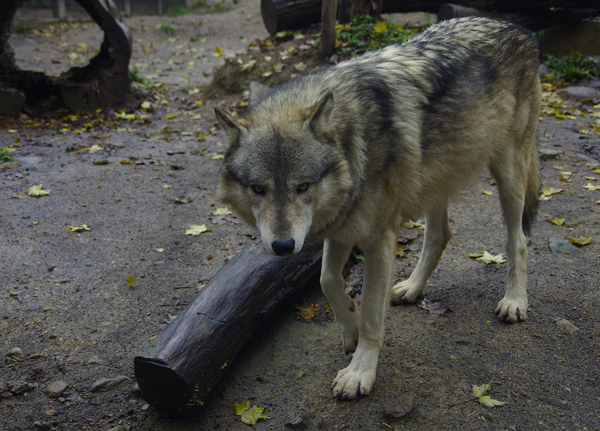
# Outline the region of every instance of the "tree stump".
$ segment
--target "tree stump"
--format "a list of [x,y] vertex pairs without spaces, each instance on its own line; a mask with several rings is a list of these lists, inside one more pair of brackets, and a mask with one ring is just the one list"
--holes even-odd
[[309,281],[320,269],[322,252],[320,243],[307,243],[299,254],[285,258],[275,257],[267,253],[262,244],[247,246],[235,256],[212,278],[196,297],[134,361],[135,377],[145,400],[156,409],[170,412],[184,410],[192,398],[196,400],[205,400],[254,331],[276,306]]

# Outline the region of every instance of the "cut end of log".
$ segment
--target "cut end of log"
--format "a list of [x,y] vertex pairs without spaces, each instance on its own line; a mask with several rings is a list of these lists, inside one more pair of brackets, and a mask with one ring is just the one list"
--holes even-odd
[[192,390],[182,378],[171,368],[166,363],[148,358],[137,356],[134,361],[134,372],[144,400],[150,405],[157,409],[172,412],[185,410],[192,398]]

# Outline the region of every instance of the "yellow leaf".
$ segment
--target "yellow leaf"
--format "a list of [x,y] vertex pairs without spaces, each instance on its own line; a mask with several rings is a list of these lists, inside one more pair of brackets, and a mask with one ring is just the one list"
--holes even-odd
[[142,109],[148,110],[152,109],[152,106],[150,102],[148,101],[146,101],[141,104]]
[[93,153],[94,153],[105,150],[104,149],[104,148],[97,144],[95,144],[90,147],[85,149],[86,152]]
[[590,190],[600,190],[600,186],[596,186],[592,184],[590,183],[592,182],[588,182],[588,184],[582,187],[587,189]]
[[567,182],[571,182],[570,176],[572,175],[572,172],[568,172],[564,171],[566,172],[561,172],[561,181]]
[[296,306],[300,313],[299,312],[300,317],[301,317],[306,320],[310,319],[315,316],[320,307],[318,304],[315,304],[305,303],[301,306]]
[[583,235],[579,235],[577,236],[573,236],[567,237],[568,240],[573,243],[581,246],[590,244],[592,242],[592,238],[591,237],[587,237]]
[[226,205],[225,207],[219,208],[218,208],[214,211],[211,213],[214,215],[222,216],[231,215],[232,213]]
[[214,57],[219,57],[223,55],[223,51],[221,47],[215,47],[214,52],[212,55]]
[[304,38],[305,37],[302,33],[298,32],[296,33],[294,33],[293,36],[295,40],[300,40]]
[[8,133],[15,134],[17,133],[17,130],[13,129],[8,129]]
[[68,232],[75,232],[90,231],[90,229],[88,225],[84,224],[80,226],[70,226],[68,230]]
[[493,192],[487,191],[484,189],[482,189],[482,193],[486,195],[493,195]]
[[177,117],[177,114],[171,114],[167,116],[167,119],[171,119]]
[[121,159],[120,164],[131,164],[131,161],[129,160],[122,160]]
[[191,235],[196,236],[202,233],[206,232],[210,232],[212,230],[209,228],[207,228],[206,224],[201,224],[203,225],[191,225],[190,228],[185,231],[185,235]]
[[168,185],[164,184],[166,185],[164,185],[160,188],[165,189],[171,189],[172,186]]
[[414,227],[424,229],[425,225],[420,220],[414,221],[410,220],[407,222],[402,223],[402,226],[409,229],[416,228]]
[[129,287],[132,287],[133,282],[135,278],[135,277],[132,273],[127,279],[127,284],[128,282]]
[[44,196],[49,194],[51,190],[43,190],[42,188],[42,184],[38,185],[34,185],[30,187],[27,191],[28,196],[37,197]]
[[115,116],[118,118],[127,120],[131,121],[137,118],[137,115],[135,114],[128,114],[124,112],[126,111],[118,112],[119,111],[115,112]]
[[382,21],[380,21],[375,25],[374,29],[376,33],[383,33],[387,32],[387,27],[386,22]]
[[211,159],[215,160],[224,159],[224,155],[222,154],[216,154],[212,156]]
[[402,247],[397,247],[396,253],[396,257],[399,258],[403,257],[404,255],[404,251]]
[[165,249],[163,248],[158,248],[154,250],[158,251],[157,252],[161,253],[165,251]]
[[565,217],[555,216],[552,218],[546,220],[558,226],[559,226],[563,225],[565,221]]
[[[504,259],[502,254],[494,255],[492,255],[488,252],[484,250],[483,254],[481,256],[477,253],[473,253],[469,254],[469,257],[473,258],[486,264],[494,263],[501,264],[507,261]],[[479,255],[478,257],[476,256]]]
[[242,422],[249,425],[255,425],[259,419],[267,419],[267,416],[263,414],[264,408],[254,405],[250,405],[249,401],[245,400],[240,403],[241,404],[235,403],[236,415],[241,417]]
[[587,167],[596,168],[600,167],[600,164],[592,162],[586,162],[585,165]]

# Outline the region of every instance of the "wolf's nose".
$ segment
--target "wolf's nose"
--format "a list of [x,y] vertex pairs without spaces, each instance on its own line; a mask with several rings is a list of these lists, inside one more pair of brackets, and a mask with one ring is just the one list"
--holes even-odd
[[286,239],[273,241],[271,245],[273,250],[277,256],[284,256],[292,254],[295,248],[295,242],[293,238],[288,238]]

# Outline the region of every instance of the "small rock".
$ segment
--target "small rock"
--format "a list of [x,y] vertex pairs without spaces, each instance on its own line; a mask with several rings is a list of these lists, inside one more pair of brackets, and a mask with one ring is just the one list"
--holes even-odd
[[462,345],[469,345],[470,343],[470,341],[466,338],[457,338],[453,341],[457,344]]
[[98,357],[99,356],[94,355],[86,362],[90,364],[100,365],[104,365],[105,363],[106,362]]
[[553,255],[562,254],[574,254],[581,253],[581,249],[577,248],[572,243],[567,240],[558,238],[550,238],[548,243]]
[[414,397],[411,395],[406,395],[397,399],[385,407],[385,415],[390,419],[398,419],[404,416],[412,411],[414,407]]
[[44,392],[51,398],[56,398],[60,397],[65,390],[69,387],[69,384],[61,380],[53,382],[52,383],[48,385]]
[[550,70],[548,66],[544,64],[541,64],[539,68],[540,77],[541,76],[542,76],[549,72]]
[[539,148],[539,155],[542,160],[544,160],[555,159],[559,157],[561,153],[558,151],[554,149],[544,148]]
[[34,427],[35,427],[42,430],[49,430],[51,429],[51,425],[49,423],[40,421],[36,421],[33,423]]
[[11,349],[7,352],[6,357],[20,358],[22,360],[26,359],[25,358],[25,356],[23,352],[19,347],[16,347]]
[[5,170],[17,168],[21,167],[21,163],[18,161],[14,161],[10,162],[0,163],[0,170]]
[[573,86],[557,90],[556,93],[562,98],[566,100],[572,100],[580,102],[592,101],[600,99],[600,92],[592,88],[588,87],[581,87]]
[[131,431],[132,429],[132,427],[130,426],[118,426],[110,429],[107,431]]
[[49,416],[56,416],[58,415],[58,411],[54,409],[50,409],[46,411],[45,410],[45,414]]
[[104,378],[100,379],[94,382],[91,389],[92,392],[100,392],[107,391],[114,388],[127,384],[131,384],[134,382],[128,377],[124,376],[120,376],[112,379]]
[[299,430],[307,428],[308,424],[308,415],[304,412],[299,412],[301,413],[290,416],[288,422],[284,424],[284,427]]
[[7,391],[8,389],[4,380],[1,376],[0,379],[0,394],[1,394]]
[[130,389],[130,393],[134,396],[141,396],[141,389],[140,389],[138,384],[136,382]]
[[19,380],[9,384],[8,387],[10,391],[13,395],[20,396],[21,396],[34,390],[36,387],[35,385],[21,380]]
[[4,86],[0,87],[0,115],[10,117],[17,117],[24,105],[26,100],[24,93],[18,90]]
[[555,324],[564,328],[567,330],[571,333],[573,333],[579,330],[579,328],[569,321],[563,318],[564,319],[559,319],[555,321]]

